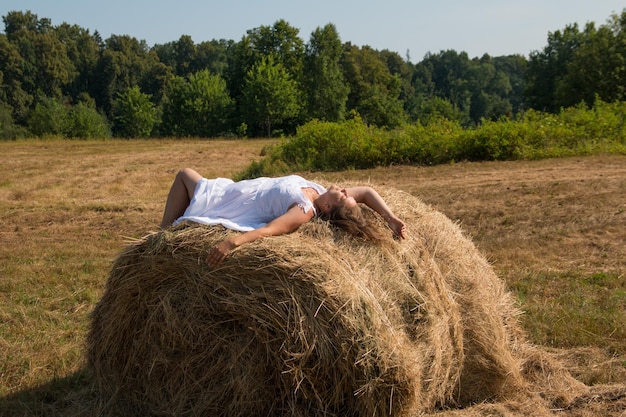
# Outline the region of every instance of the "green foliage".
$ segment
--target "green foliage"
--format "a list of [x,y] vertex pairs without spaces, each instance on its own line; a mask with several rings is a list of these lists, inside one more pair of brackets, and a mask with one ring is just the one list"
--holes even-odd
[[610,102],[626,99],[626,10],[619,15],[613,14],[607,23],[598,27],[592,22],[586,24],[585,28],[581,31],[576,24],[569,25],[563,30],[550,33],[548,37],[548,44],[542,51],[532,52],[528,65],[526,94],[529,106],[536,109],[553,112],[558,112],[560,108],[573,106],[582,101],[591,106],[597,97],[605,101]]
[[392,74],[379,53],[368,46],[361,48],[346,43],[341,61],[344,71],[345,77],[350,89],[348,96],[347,108],[357,112],[367,123],[382,127],[393,128],[400,126],[407,119],[400,96],[402,84],[398,74]]
[[[115,134],[123,136],[163,135],[212,137],[224,134],[232,135],[245,123],[247,136],[292,135],[301,124],[314,119],[339,123],[354,111],[371,127],[402,130],[406,123],[434,126],[442,116],[459,123],[464,127],[482,127],[453,148],[468,153],[463,158],[513,158],[528,151],[528,136],[538,136],[515,125],[490,125],[485,121],[496,121],[503,117],[518,119],[531,109],[554,114],[582,103],[592,107],[597,98],[609,103],[626,100],[626,11],[612,15],[605,25],[586,24],[582,31],[574,24],[548,34],[547,45],[527,58],[521,55],[468,57],[467,53],[449,50],[427,55],[415,65],[395,52],[341,42],[335,25],[329,24],[312,32],[307,45],[299,36],[299,30],[283,20],[248,30],[239,42],[221,39],[195,44],[189,35],[183,35],[176,41],[149,47],[146,42],[127,35],[112,35],[104,41],[98,33],[65,23],[54,27],[49,18],[40,18],[33,13],[12,11],[3,17],[5,32],[0,34],[0,101],[9,106],[14,125],[23,128],[29,125],[39,136],[59,129],[44,122],[41,96],[76,104],[84,94],[94,98],[97,110],[114,123]],[[120,97],[136,86],[147,96],[157,111],[156,130],[137,125],[150,122],[152,111],[135,111],[139,119],[124,120],[120,112]],[[427,134],[414,153],[422,155],[431,139]],[[424,160],[440,160],[436,151]],[[397,159],[385,155],[374,159]]]
[[461,153],[465,159],[478,161],[483,160],[510,160],[522,158],[526,135],[523,125],[506,119],[502,119],[496,122],[490,121],[483,121],[480,127],[466,131],[463,136]]
[[285,161],[290,161],[293,166],[316,170],[333,170],[363,168],[369,167],[384,163],[381,146],[384,142],[384,132],[367,126],[359,117],[340,123],[313,121],[299,128],[296,135],[292,140],[283,142],[282,155]]
[[344,120],[349,89],[348,85],[344,79],[340,63],[342,48],[338,33],[334,25],[329,24],[322,28],[318,28],[312,33],[310,42],[306,49],[304,64],[304,83],[307,96],[308,114],[310,118],[334,122],[338,122]]
[[271,153],[269,156],[258,161],[252,161],[250,165],[240,173],[234,175],[233,179],[237,181],[245,179],[257,178],[261,176],[278,176],[286,174],[290,171],[290,166],[281,159],[276,153]]
[[63,136],[67,122],[67,110],[63,101],[46,97],[44,97],[36,104],[34,109],[31,113],[28,122],[28,127],[31,133],[39,137],[50,136]]
[[527,72],[527,84],[525,93],[530,107],[542,111],[557,112],[562,105],[557,99],[556,94],[557,87],[567,73],[568,65],[573,58],[578,48],[583,41],[583,35],[580,31],[577,24],[567,25],[563,31],[558,30],[548,35],[548,43],[542,51],[535,51],[530,53]]
[[261,26],[247,32],[249,39],[251,48],[255,57],[254,63],[257,64],[263,59],[271,55],[276,63],[282,65],[293,80],[299,77],[302,71],[304,51],[304,44],[301,38],[298,36],[299,30],[281,18],[271,26]]
[[25,61],[18,47],[15,43],[10,42],[5,34],[0,34],[0,87],[0,100],[8,105],[11,110],[11,117],[13,121],[25,119],[33,99],[33,95],[28,93],[23,87],[24,73],[27,66]]
[[427,165],[446,163],[464,159],[460,147],[460,142],[464,133],[464,129],[458,121],[454,121],[441,117],[437,117],[430,120],[428,124],[424,125],[418,123],[406,126],[403,129],[396,132],[397,138],[392,141],[397,145],[388,147],[396,152],[398,155],[393,162],[400,163]]
[[0,139],[5,140],[12,140],[24,137],[28,136],[26,130],[22,127],[15,124],[12,117],[11,113],[11,108],[7,104],[0,102]]
[[86,139],[99,138],[97,139],[108,138],[112,135],[105,117],[99,113],[96,109],[90,107],[83,103],[79,103],[68,110],[67,123],[65,128],[64,135],[69,138]]
[[475,128],[463,128],[460,123],[443,118],[434,118],[426,125],[416,123],[392,130],[387,130],[368,125],[358,117],[339,123],[324,122],[315,120],[300,127],[293,138],[285,140],[270,150],[265,158],[251,167],[245,175],[272,175],[290,171],[359,169],[392,164],[438,164],[466,160],[504,160],[529,159],[598,153],[626,153],[626,102],[606,103],[598,100],[592,109],[582,105],[562,110],[558,115],[529,111],[519,119],[502,118],[496,121],[485,120]]
[[56,136],[71,138],[83,139],[98,138],[109,138],[111,134],[106,118],[96,110],[92,99],[85,97],[84,100],[75,105],[70,105],[63,101],[43,96],[37,104],[32,112],[28,122],[31,134],[41,137]]
[[4,19],[7,37],[11,44],[15,46],[20,57],[22,69],[19,87],[32,96],[41,93],[51,97],[60,98],[62,94],[62,88],[71,82],[72,78],[75,74],[75,70],[68,56],[65,45],[54,32],[50,19],[40,19],[29,11],[25,13],[14,11],[8,13]]
[[63,86],[63,94],[75,100],[81,94],[90,93],[91,79],[99,57],[99,45],[96,37],[91,35],[89,31],[76,25],[70,25],[65,22],[55,28],[54,33],[65,47],[66,53],[71,64],[70,79],[68,83]]
[[567,66],[567,72],[556,87],[555,93],[558,103],[562,106],[571,106],[581,101],[591,106],[597,97],[609,102],[626,99],[626,11],[621,18],[614,14],[608,23],[597,28],[592,22],[587,25],[582,35],[584,39],[580,44]]
[[163,111],[164,133],[168,135],[188,137],[214,137],[226,131],[228,127],[228,122],[233,109],[233,102],[228,93],[224,79],[218,75],[211,75],[206,69],[195,74],[191,74],[188,79],[181,77],[176,77],[172,80]]
[[275,61],[272,55],[268,55],[254,66],[247,74],[244,82],[243,93],[243,105],[245,117],[250,126],[262,126],[267,136],[271,137],[273,127],[291,118],[295,118],[301,110],[300,103],[301,93],[298,86],[281,63]]
[[131,88],[123,94],[119,94],[114,104],[114,110],[115,122],[114,129],[116,136],[131,138],[146,138],[150,136],[157,120],[157,111],[149,96],[141,92],[138,86]]
[[417,121],[424,125],[435,123],[442,118],[453,121],[466,124],[467,115],[457,107],[450,101],[444,98],[438,97],[427,97],[425,96],[420,98],[418,107],[415,116],[415,121]]
[[108,117],[112,117],[113,105],[119,94],[123,93],[134,86],[139,86],[141,90],[149,94],[153,97],[162,97],[166,83],[169,78],[168,71],[164,71],[163,64],[159,62],[158,57],[155,53],[151,53],[146,42],[127,35],[113,35],[106,40],[92,74],[93,79],[90,94],[95,98],[100,110]]
[[[423,122],[433,111],[460,121],[465,125],[476,125],[483,119],[495,120],[501,116],[520,111],[522,106],[522,84],[525,68],[525,58],[518,56],[510,56],[493,58],[488,55],[478,58],[470,59],[466,53],[458,53],[452,50],[426,55],[424,60],[416,65],[416,93],[423,98],[419,104],[420,111],[413,117]],[[445,115],[453,112],[458,114]],[[443,106],[446,101],[449,106]]]

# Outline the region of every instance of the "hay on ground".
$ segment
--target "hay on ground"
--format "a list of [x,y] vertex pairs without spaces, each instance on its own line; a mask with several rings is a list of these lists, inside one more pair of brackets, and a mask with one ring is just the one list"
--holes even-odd
[[[517,322],[518,311],[505,288],[483,256],[448,218],[424,205],[419,199],[395,190],[380,191],[390,206],[407,223],[409,239],[381,246],[357,242],[319,221],[304,225],[294,234],[264,239],[237,249],[220,267],[212,268],[203,261],[209,248],[233,232],[222,228],[187,224],[150,235],[127,248],[114,263],[103,297],[94,309],[88,341],[88,363],[103,401],[101,413],[113,415],[121,408],[137,415],[196,415],[400,416],[518,396],[533,387],[523,372],[532,367],[523,359],[533,349],[525,342]],[[570,390],[576,384],[569,380],[560,389]],[[535,356],[532,363],[545,363]]]

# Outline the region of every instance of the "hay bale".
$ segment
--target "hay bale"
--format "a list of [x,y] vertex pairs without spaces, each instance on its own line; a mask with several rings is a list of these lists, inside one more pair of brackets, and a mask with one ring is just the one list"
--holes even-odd
[[186,225],[152,234],[127,248],[114,263],[104,295],[93,312],[86,356],[98,390],[104,397],[102,414],[113,414],[122,409],[136,415],[314,415],[402,415],[499,398],[521,391],[525,385],[519,353],[524,342],[516,320],[518,313],[508,293],[483,256],[449,219],[407,194],[394,190],[380,191],[392,209],[408,223],[409,239],[382,247],[354,241],[320,222],[310,222],[291,235],[264,239],[237,249],[220,267],[212,268],[203,262],[208,249],[233,232],[217,227]]

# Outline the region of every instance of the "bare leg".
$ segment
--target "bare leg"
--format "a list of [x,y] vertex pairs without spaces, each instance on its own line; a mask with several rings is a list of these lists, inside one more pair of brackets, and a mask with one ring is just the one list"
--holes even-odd
[[164,229],[171,225],[174,221],[184,214],[192,198],[197,184],[203,177],[192,169],[186,168],[178,172],[168,194],[161,225],[161,229]]

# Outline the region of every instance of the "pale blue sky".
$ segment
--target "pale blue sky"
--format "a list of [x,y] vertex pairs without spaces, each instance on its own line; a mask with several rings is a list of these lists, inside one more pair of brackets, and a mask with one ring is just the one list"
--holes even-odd
[[532,50],[541,50],[547,43],[547,33],[563,29],[567,24],[578,23],[581,28],[590,20],[601,26],[614,13],[621,13],[626,7],[626,1],[622,0],[394,0],[379,1],[367,0],[319,0],[315,1],[285,0],[264,1],[258,0],[98,0],[1,0],[0,13],[3,17],[11,10],[31,11],[40,18],[51,18],[53,26],[65,22],[87,28],[92,34],[96,29],[105,40],[112,34],[132,36],[144,40],[150,45],[178,40],[181,35],[190,35],[195,43],[213,39],[231,39],[237,41],[249,30],[263,25],[270,26],[279,19],[284,19],[292,26],[300,30],[300,37],[307,43],[312,31],[329,23],[334,23],[342,40],[361,46],[368,45],[378,50],[387,49],[406,57],[408,51],[413,62],[421,61],[425,53],[450,49],[467,52],[471,58],[487,53],[493,56],[516,54],[528,55]]

